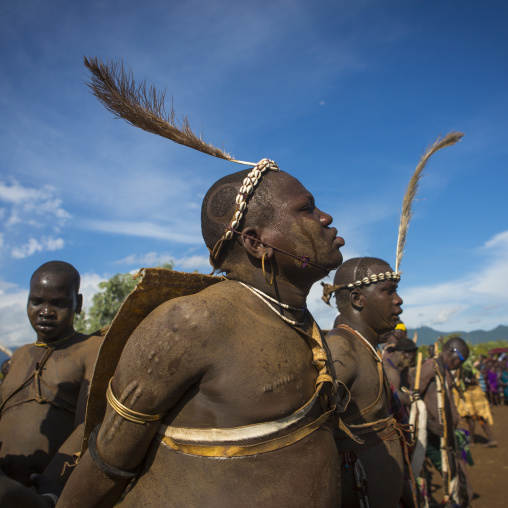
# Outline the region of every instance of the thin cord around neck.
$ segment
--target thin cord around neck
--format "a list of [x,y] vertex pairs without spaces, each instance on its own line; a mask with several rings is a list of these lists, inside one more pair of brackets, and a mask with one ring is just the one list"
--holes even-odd
[[[236,281],[250,291],[262,301],[276,314],[284,321],[289,324],[295,327],[298,326],[302,327],[305,323],[305,319],[303,322],[298,322],[290,319],[285,316],[281,313],[268,301],[264,298],[265,294],[261,291],[257,292],[254,288],[242,282]],[[304,310],[305,312],[306,308],[302,310]],[[296,309],[301,310],[303,309]]]

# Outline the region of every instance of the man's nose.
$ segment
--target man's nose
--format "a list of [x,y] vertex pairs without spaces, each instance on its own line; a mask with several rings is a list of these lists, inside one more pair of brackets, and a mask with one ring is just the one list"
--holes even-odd
[[332,216],[324,212],[320,211],[320,221],[322,225],[326,227],[330,225],[333,221],[333,220]]
[[40,315],[45,316],[49,316],[53,314],[53,308],[49,305],[43,305],[40,310]]

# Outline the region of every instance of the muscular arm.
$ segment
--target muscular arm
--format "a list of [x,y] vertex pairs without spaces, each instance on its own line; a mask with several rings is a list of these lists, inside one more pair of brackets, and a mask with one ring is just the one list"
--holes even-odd
[[442,435],[442,427],[439,423],[438,415],[437,396],[436,385],[434,381],[435,376],[433,359],[428,359],[422,366],[420,377],[420,392],[423,396],[424,401],[428,412],[428,426],[435,434]]
[[[177,303],[173,301],[158,308],[145,319],[128,340],[116,370],[112,385],[114,394],[119,401],[135,411],[147,414],[165,414],[173,407],[187,390],[204,375],[211,353],[199,338],[208,335],[198,318],[198,313],[186,302]],[[116,468],[129,471],[140,465],[162,420],[145,424],[137,424],[121,418],[109,405],[97,439],[97,450],[103,461]],[[129,481],[109,478],[94,464],[87,451],[68,481],[58,507],[112,507]]]
[[350,391],[354,380],[357,376],[357,370],[358,364],[354,348],[348,338],[342,336],[335,328],[326,335],[326,340],[331,356],[333,368],[337,379],[343,383]]

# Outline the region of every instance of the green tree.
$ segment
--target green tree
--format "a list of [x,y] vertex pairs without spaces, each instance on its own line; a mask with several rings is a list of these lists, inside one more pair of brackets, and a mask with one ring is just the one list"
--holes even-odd
[[[82,311],[81,315],[76,318],[75,323],[75,329],[82,333],[92,333],[110,324],[127,296],[132,292],[138,282],[131,273],[118,273],[108,280],[100,283],[99,286],[100,291],[93,296],[91,308]],[[162,268],[172,269],[172,263],[165,263],[159,266]]]

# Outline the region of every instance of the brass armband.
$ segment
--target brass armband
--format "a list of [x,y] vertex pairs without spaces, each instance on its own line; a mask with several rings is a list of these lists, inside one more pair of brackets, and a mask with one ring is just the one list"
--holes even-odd
[[165,416],[165,413],[153,415],[143,413],[134,411],[124,405],[120,402],[118,400],[113,393],[111,384],[112,382],[112,377],[109,382],[108,387],[106,393],[106,398],[108,402],[114,411],[123,418],[134,423],[143,424],[160,420]]

